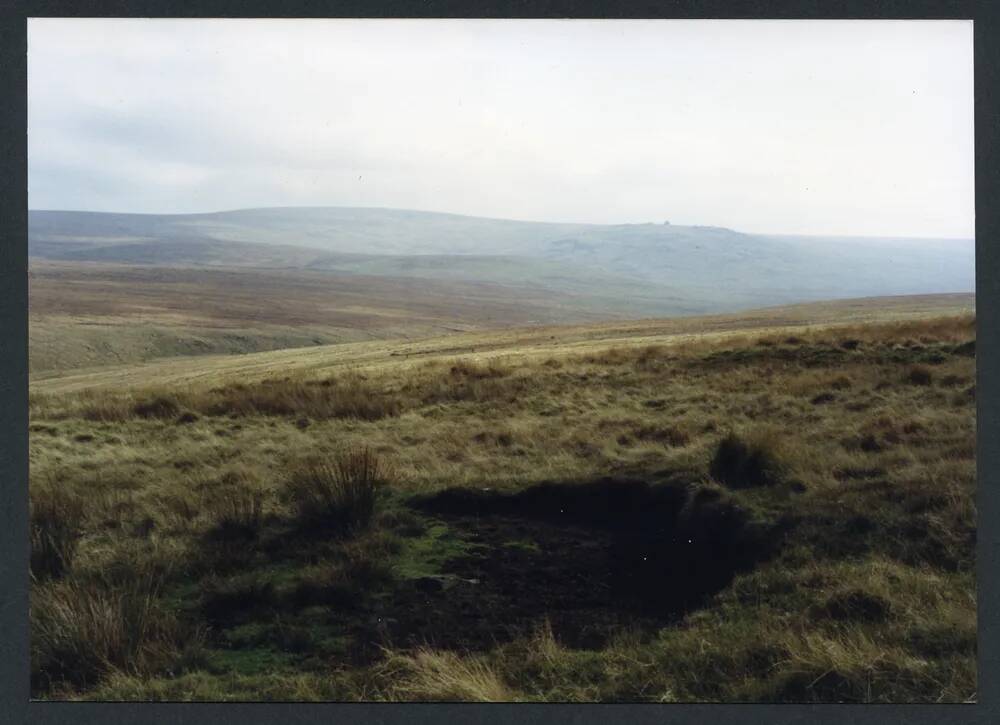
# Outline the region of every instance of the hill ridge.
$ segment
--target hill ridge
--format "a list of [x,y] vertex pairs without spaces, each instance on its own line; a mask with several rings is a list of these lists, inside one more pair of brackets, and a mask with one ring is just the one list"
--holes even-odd
[[721,227],[644,223],[605,225],[520,221],[381,207],[322,207],[269,207],[191,215],[134,215],[97,212],[29,211],[29,256],[50,260],[157,265],[254,266],[257,257],[269,260],[261,267],[272,267],[284,255],[290,259],[288,267],[341,273],[534,286],[619,306],[643,299],[641,314],[694,314],[836,298],[974,291],[974,242],[935,244],[891,238],[860,241],[854,238],[751,235]]

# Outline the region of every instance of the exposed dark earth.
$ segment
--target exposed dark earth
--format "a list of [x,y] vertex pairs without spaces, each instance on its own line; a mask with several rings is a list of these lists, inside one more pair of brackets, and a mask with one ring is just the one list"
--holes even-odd
[[685,486],[608,478],[585,484],[544,484],[512,495],[467,489],[452,489],[415,501],[414,508],[447,524],[452,535],[464,541],[464,554],[444,561],[440,574],[406,580],[379,603],[368,641],[381,640],[399,646],[427,644],[443,649],[482,650],[531,631],[547,619],[558,642],[573,648],[597,648],[622,629],[652,631],[674,620],[729,583],[735,573],[748,568],[774,551],[777,528],[751,523],[746,513],[706,489],[693,493]]

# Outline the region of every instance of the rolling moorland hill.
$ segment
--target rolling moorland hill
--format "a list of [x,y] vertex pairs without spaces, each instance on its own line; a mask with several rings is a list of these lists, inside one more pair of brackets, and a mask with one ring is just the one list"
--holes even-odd
[[185,267],[32,261],[29,271],[29,369],[33,373],[190,355],[232,354],[375,339],[406,339],[505,326],[595,321],[614,317],[612,303],[602,312],[588,312],[570,295],[534,288],[487,283],[276,269],[220,267]]
[[750,235],[724,228],[657,223],[609,225],[547,223],[491,219],[438,213],[376,208],[321,207],[252,209],[205,214],[152,215],[32,210],[29,219],[29,252],[35,259],[157,265],[282,267],[368,275],[528,285],[575,295],[590,312],[614,301],[631,303],[633,316],[713,313],[803,301],[886,295],[967,292],[974,290],[974,242],[970,240],[914,240]]

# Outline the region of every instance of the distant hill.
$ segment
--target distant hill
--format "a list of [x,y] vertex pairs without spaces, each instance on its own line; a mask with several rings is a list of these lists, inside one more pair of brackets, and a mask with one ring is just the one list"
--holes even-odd
[[59,211],[29,212],[29,255],[41,259],[168,266],[280,268],[528,286],[575,295],[581,307],[592,311],[604,308],[644,316],[716,312],[803,301],[887,295],[963,292],[974,291],[974,242],[970,240],[914,240],[749,235],[725,228],[658,224],[593,225],[515,221],[396,209],[327,207],[254,209],[193,215],[146,215]]

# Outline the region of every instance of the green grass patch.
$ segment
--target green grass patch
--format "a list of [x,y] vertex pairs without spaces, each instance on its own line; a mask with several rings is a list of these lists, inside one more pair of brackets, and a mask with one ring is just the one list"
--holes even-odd
[[444,563],[451,559],[467,555],[478,548],[482,548],[480,544],[463,539],[455,535],[446,523],[431,519],[422,536],[405,539],[401,551],[393,562],[393,570],[400,578],[413,579],[441,574]]

